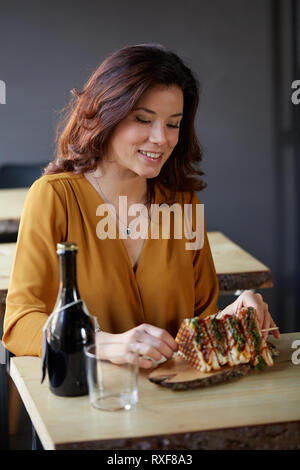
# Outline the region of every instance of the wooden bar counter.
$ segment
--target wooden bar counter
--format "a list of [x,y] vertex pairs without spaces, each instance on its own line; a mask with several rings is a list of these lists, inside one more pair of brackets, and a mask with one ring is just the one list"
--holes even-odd
[[293,364],[292,355],[296,350],[292,348],[293,341],[300,340],[300,333],[281,334],[281,340],[270,339],[280,352],[280,356],[275,358],[275,365],[260,372],[254,370],[244,377],[223,384],[186,391],[173,391],[150,382],[147,377],[150,372],[141,371],[139,379],[139,401],[135,410],[114,412],[99,411],[91,407],[87,396],[70,398],[58,397],[49,392],[47,380],[41,385],[41,359],[36,357],[17,357],[11,359],[11,376],[17,387],[34,426],[45,449],[233,449],[300,449],[300,365]]
[[227,237],[221,232],[216,231],[207,233],[215,266],[219,282],[220,291],[224,293],[234,291],[251,289],[253,290],[273,287],[271,271],[268,267]]
[[16,243],[0,243],[0,305],[5,303],[11,273],[16,246]]

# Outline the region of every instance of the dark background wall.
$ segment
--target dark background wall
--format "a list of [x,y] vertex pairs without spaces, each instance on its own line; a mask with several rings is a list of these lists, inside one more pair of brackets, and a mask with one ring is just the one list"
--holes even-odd
[[299,305],[297,294],[297,271],[299,252],[297,245],[297,223],[298,217],[296,171],[296,130],[293,119],[296,110],[290,99],[292,81],[300,78],[294,59],[300,53],[295,49],[296,11],[300,1],[290,0],[171,0],[144,2],[133,0],[96,1],[62,0],[43,1],[33,0],[4,2],[0,0],[0,79],[6,82],[6,105],[0,105],[0,164],[47,161],[52,158],[55,133],[59,110],[68,102],[70,88],[81,87],[90,74],[107,55],[124,45],[148,42],[158,42],[178,53],[192,68],[200,80],[202,91],[197,121],[197,131],[204,153],[203,166],[208,187],[199,195],[204,203],[208,230],[220,230],[271,268],[275,287],[262,292],[282,332],[300,330]]

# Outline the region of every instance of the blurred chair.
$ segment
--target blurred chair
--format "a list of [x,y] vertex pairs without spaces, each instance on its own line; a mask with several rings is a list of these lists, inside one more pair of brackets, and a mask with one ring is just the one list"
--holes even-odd
[[[39,178],[42,174],[43,169],[47,166],[48,162],[37,162],[39,163],[25,164],[8,164],[0,165],[0,189],[4,189],[19,188],[29,187],[33,184],[35,180]],[[16,242],[17,238],[17,233],[11,233],[9,234],[0,234],[0,243],[12,243]]]
[[38,179],[42,175],[43,168],[47,166],[48,162],[37,162],[39,163],[25,164],[5,164],[0,166],[0,189],[16,188],[21,187],[30,187],[36,179]]

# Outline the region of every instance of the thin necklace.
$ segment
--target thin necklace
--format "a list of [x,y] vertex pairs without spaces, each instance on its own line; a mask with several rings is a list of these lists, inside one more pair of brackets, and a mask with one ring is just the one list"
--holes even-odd
[[[92,176],[96,183],[98,187],[100,194],[105,202],[105,203],[109,204],[108,207],[109,211],[110,209],[110,205],[113,205],[107,198],[104,194],[102,189],[98,180],[99,179],[94,176],[92,174]],[[127,236],[130,236],[131,234],[131,230],[130,226],[125,224],[119,217],[116,210],[115,210],[114,214],[117,218],[120,223],[125,227],[125,232]],[[139,217],[136,217],[131,223],[135,221],[138,221]],[[149,213],[148,215],[148,221],[150,220]],[[110,210],[111,214],[113,213]]]

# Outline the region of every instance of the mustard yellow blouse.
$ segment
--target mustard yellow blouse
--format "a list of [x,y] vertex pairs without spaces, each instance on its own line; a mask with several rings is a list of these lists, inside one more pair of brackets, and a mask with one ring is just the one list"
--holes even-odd
[[[182,319],[196,315],[203,316],[217,312],[218,282],[206,233],[203,248],[195,250],[186,250],[185,239],[170,238],[146,239],[137,269],[133,269],[126,247],[120,238],[100,240],[96,234],[96,227],[100,219],[96,214],[97,207],[104,202],[94,188],[84,176],[71,173],[43,176],[32,185],[27,196],[21,219],[15,257],[6,304],[3,341],[6,348],[16,355],[41,355],[42,328],[53,308],[57,297],[59,282],[59,271],[56,244],[62,240],[78,244],[77,273],[79,291],[90,313],[97,316],[101,330],[113,333],[121,333],[142,323],[149,323],[165,329],[175,336]],[[176,192],[176,203],[194,205],[200,202],[195,192]],[[169,192],[164,186],[155,184],[155,204],[162,204]]]

